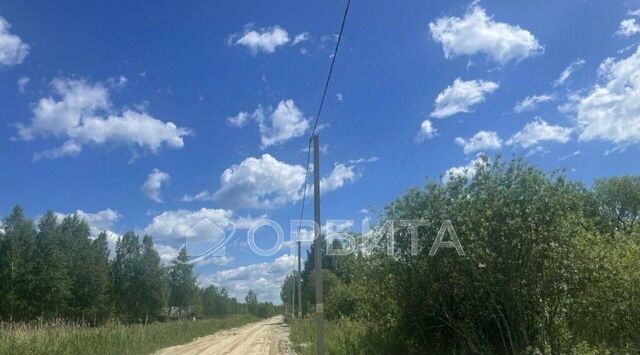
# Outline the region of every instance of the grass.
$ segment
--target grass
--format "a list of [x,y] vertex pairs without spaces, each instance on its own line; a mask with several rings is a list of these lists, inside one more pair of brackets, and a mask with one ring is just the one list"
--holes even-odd
[[146,325],[134,325],[110,324],[104,326],[92,328],[63,325],[34,326],[24,325],[3,325],[0,331],[0,355],[12,354],[148,354],[163,348],[189,342],[199,337],[211,334],[217,331],[247,324],[259,320],[255,317],[250,315],[234,315],[224,318],[193,321],[172,321],[164,323],[159,322]]
[[[366,327],[360,322],[344,319],[334,321],[325,321],[324,331],[325,333],[325,352],[328,354],[363,354],[370,353],[364,343],[365,339]],[[316,326],[315,319],[311,317],[307,317],[303,319],[290,319],[290,339],[294,346],[296,353],[300,355],[308,355],[315,354]]]

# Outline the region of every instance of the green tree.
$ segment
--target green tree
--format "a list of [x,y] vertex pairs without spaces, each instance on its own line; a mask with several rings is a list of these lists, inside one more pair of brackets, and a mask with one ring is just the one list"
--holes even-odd
[[0,314],[3,319],[16,320],[26,320],[33,319],[38,311],[36,301],[33,296],[36,290],[34,273],[35,267],[36,249],[35,234],[32,222],[25,218],[23,210],[20,206],[15,206],[10,215],[3,220],[3,227],[5,231],[0,251],[0,294],[2,298],[0,305]]
[[161,315],[163,307],[165,306],[167,297],[167,286],[165,283],[166,278],[161,264],[161,260],[157,252],[153,247],[153,242],[151,236],[145,235],[143,239],[141,256],[138,265],[136,278],[137,284],[136,286],[140,294],[139,314],[144,314],[145,320],[151,319],[152,320],[156,319]]
[[34,298],[38,304],[38,310],[41,316],[47,319],[55,318],[66,314],[69,302],[72,297],[71,288],[71,279],[67,263],[67,258],[60,245],[60,239],[57,218],[54,212],[49,209],[40,220],[38,224],[38,232],[36,236],[37,252],[38,256],[35,261],[35,267],[34,271],[36,292]]
[[258,304],[257,295],[252,289],[250,289],[245,297],[245,303],[247,307],[247,309],[250,314],[257,315],[257,308]]
[[140,314],[138,309],[140,293],[137,292],[137,278],[138,266],[141,250],[138,236],[133,232],[127,232],[116,243],[116,254],[111,266],[112,278],[112,296],[118,314],[126,319],[135,320],[140,320]]
[[623,176],[621,177],[612,177],[597,179],[594,184],[594,190],[599,207],[607,224],[610,226],[610,231],[620,231],[626,234],[638,231],[638,219],[640,215],[640,176]]
[[189,313],[189,306],[193,306],[197,292],[196,280],[193,274],[193,265],[189,261],[188,255],[185,248],[182,248],[175,259],[171,263],[169,274],[170,282],[170,306],[177,308],[181,318]]
[[93,290],[94,300],[93,307],[94,323],[102,323],[110,317],[113,308],[113,304],[110,298],[111,286],[110,261],[110,254],[107,233],[103,231],[99,234],[97,238],[92,241],[91,247],[94,261],[92,266],[93,276],[91,285]]
[[61,240],[61,245],[67,257],[67,263],[70,271],[72,297],[69,304],[68,318],[84,323],[95,323],[104,316],[107,301],[108,285],[108,275],[107,270],[104,266],[108,259],[108,255],[102,246],[93,242],[89,226],[86,221],[74,214],[64,218],[59,225],[59,233]]

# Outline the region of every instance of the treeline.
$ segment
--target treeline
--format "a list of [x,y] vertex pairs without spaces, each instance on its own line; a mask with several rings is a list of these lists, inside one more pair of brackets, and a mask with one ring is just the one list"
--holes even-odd
[[[455,177],[445,184],[430,180],[424,189],[412,189],[387,207],[380,220],[425,220],[429,225],[418,229],[418,254],[412,256],[409,230],[396,227],[394,256],[387,256],[384,238],[377,252],[324,258],[324,311],[330,325],[340,328],[339,341],[327,340],[328,351],[336,353],[473,353],[533,354],[538,353],[640,353],[640,176],[628,176],[597,179],[591,188],[569,180],[561,173],[546,173],[520,159],[504,162],[498,158],[476,166],[477,172],[473,178]],[[451,220],[466,255],[459,257],[454,249],[440,249],[434,257],[428,254],[443,220]],[[305,314],[313,316],[315,300],[313,260],[315,251],[311,248],[303,275],[303,305]],[[281,294],[284,302],[290,302],[292,281],[287,279]]]
[[3,221],[0,231],[0,321],[15,321],[52,320],[94,325],[113,319],[125,322],[145,323],[170,318],[213,317],[247,312],[266,317],[276,312],[276,306],[258,303],[252,290],[254,304],[244,304],[231,297],[225,289],[212,286],[204,288],[199,287],[185,249],[181,249],[175,259],[168,265],[164,265],[153,245],[152,237],[147,235],[141,238],[133,232],[126,233],[116,243],[115,256],[111,259],[106,233],[100,233],[96,238],[92,237],[87,222],[74,215],[68,216],[59,221],[53,211],[48,211],[36,224],[24,216],[23,209],[17,205]]

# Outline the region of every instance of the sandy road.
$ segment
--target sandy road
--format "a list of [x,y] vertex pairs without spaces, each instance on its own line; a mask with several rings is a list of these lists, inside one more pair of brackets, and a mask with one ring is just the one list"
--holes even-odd
[[215,333],[211,335],[199,338],[189,343],[163,349],[157,352],[156,355],[183,354],[265,354],[273,355],[276,354],[296,354],[291,348],[288,337],[289,335],[289,327],[285,324],[282,316],[278,316],[243,326],[221,331]]

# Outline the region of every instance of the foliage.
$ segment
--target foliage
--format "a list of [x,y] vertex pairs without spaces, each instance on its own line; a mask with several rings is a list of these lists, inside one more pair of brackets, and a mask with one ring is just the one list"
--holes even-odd
[[[520,159],[505,162],[498,157],[478,164],[473,178],[461,176],[451,179],[445,184],[430,180],[423,189],[412,189],[388,206],[380,221],[419,220],[427,222],[417,230],[417,249],[412,254],[411,229],[398,225],[395,229],[395,252],[391,257],[381,250],[343,257],[322,256],[330,286],[325,284],[325,315],[328,320],[327,331],[337,324],[350,336],[341,338],[340,345],[326,345],[334,353],[540,353],[637,353],[640,349],[640,242],[637,219],[640,203],[640,177],[605,178],[597,180],[592,191],[580,183],[568,181],[560,172],[546,173]],[[434,256],[428,255],[444,220],[450,220],[463,247],[466,256],[458,256],[455,249],[440,248]],[[312,248],[303,273],[303,311],[311,315],[314,302]],[[292,337],[297,345],[312,341],[303,323],[293,322]]]
[[[182,249],[169,267],[165,267],[153,245],[153,237],[146,235],[141,238],[133,232],[126,232],[116,243],[114,256],[111,260],[107,233],[103,232],[96,237],[91,236],[89,227],[86,222],[75,215],[66,216],[60,222],[53,211],[48,211],[39,220],[36,228],[33,222],[26,218],[21,207],[17,206],[4,220],[0,232],[0,321],[11,322],[62,322],[85,326],[96,326],[112,321],[145,324],[175,316],[218,317],[246,312],[246,306],[231,298],[226,290],[210,286],[201,290],[197,285],[186,250]],[[270,304],[261,304],[254,311],[253,315],[266,316],[274,315],[278,308]]]

